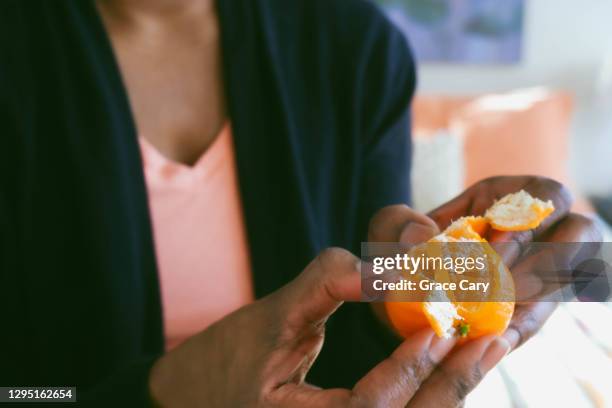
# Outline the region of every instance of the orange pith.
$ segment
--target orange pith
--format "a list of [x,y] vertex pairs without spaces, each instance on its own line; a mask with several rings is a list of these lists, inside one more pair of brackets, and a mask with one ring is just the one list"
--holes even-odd
[[533,229],[537,228],[541,223],[545,219],[554,211],[554,207],[544,207],[534,204],[531,208],[532,213],[532,217],[525,221],[519,225],[513,226],[509,226],[497,223],[493,220],[491,220],[491,227],[499,231],[513,232],[522,231]]
[[[516,225],[512,225],[512,229],[507,229],[507,223],[496,223],[493,217],[464,217],[452,223],[444,233],[432,239],[430,243],[443,242],[447,243],[460,242],[475,242],[480,244],[471,244],[468,250],[487,254],[487,281],[491,283],[487,298],[476,302],[473,297],[468,301],[461,301],[462,294],[459,290],[448,294],[449,302],[453,305],[459,319],[454,320],[452,334],[467,339],[471,339],[493,334],[500,335],[506,330],[514,312],[514,302],[505,299],[514,299],[514,282],[511,274],[498,255],[483,237],[489,228],[507,231],[520,231],[535,228],[555,210],[552,204],[536,200],[520,215],[524,215]],[[390,302],[384,304],[389,319],[394,328],[401,336],[406,337],[423,328],[431,327],[439,337],[448,337],[449,333],[444,326],[443,321],[425,302]],[[436,274],[436,280],[445,281],[458,279],[455,273],[442,275]],[[497,299],[494,301],[486,301],[486,299]],[[522,191],[516,194],[527,194]]]
[[499,200],[485,213],[485,217],[490,223],[493,228],[500,231],[522,231],[537,228],[554,210],[554,204],[550,201],[546,202],[532,196],[522,190],[516,193],[508,195]]

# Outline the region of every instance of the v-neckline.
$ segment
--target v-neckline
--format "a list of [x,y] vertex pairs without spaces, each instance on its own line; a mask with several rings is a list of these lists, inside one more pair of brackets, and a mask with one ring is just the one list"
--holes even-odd
[[[262,201],[259,184],[270,182],[262,168],[261,157],[256,153],[261,150],[256,136],[265,131],[286,132],[288,124],[281,119],[276,129],[270,127],[266,119],[261,117],[261,111],[267,115],[283,115],[283,107],[258,107],[259,93],[252,88],[261,87],[262,75],[270,75],[277,81],[278,72],[265,64],[278,58],[271,48],[266,27],[260,27],[261,20],[270,19],[259,0],[216,0],[220,31],[222,69],[228,121],[231,123],[237,176],[243,202],[243,209],[255,279],[255,292],[261,295],[284,283],[284,277],[265,275],[270,261],[267,250],[262,251],[270,242],[271,236],[258,228],[262,216],[268,216],[263,209],[268,206],[244,205],[245,203]],[[94,0],[76,2],[88,16],[89,28],[97,38],[100,56],[100,67],[111,82],[113,87],[108,90],[118,109],[124,112],[125,127],[128,140],[123,141],[130,150],[137,152],[135,159],[140,168],[139,175],[142,185],[146,183],[135,120],[117,59],[107,31]],[[261,53],[266,54],[270,61],[261,60]],[[258,40],[254,40],[254,33],[263,36]],[[258,50],[254,48],[255,44],[264,49]],[[278,92],[273,84],[271,92]],[[252,84],[245,89],[244,82]],[[146,213],[151,226],[150,213]]]
[[228,137],[227,133],[229,130],[229,124],[225,123],[217,133],[211,144],[203,151],[200,154],[193,164],[187,164],[171,158],[167,156],[143,135],[138,135],[139,144],[149,151],[153,157],[155,157],[156,162],[182,169],[184,171],[195,171],[199,168],[201,168],[203,164],[216,156],[216,152],[221,144],[225,141],[224,138]]
[[193,165],[187,165],[178,161],[173,160],[167,157],[162,153],[150,142],[142,136],[138,137],[146,180],[149,182],[152,180],[174,180],[176,184],[181,182],[189,184],[195,182],[201,181],[213,175],[220,167],[224,158],[224,147],[232,143],[231,136],[231,129],[229,124],[225,124],[213,142],[201,155]]
[[[116,48],[96,0],[91,0],[87,3],[90,7],[90,11],[93,15],[96,21],[103,44],[103,50],[107,55],[112,66],[110,72],[119,85],[120,95],[124,106],[126,106],[130,122],[130,129],[135,140],[141,139],[143,136],[140,131],[127,85],[125,77]],[[216,138],[224,132],[228,122],[232,122],[227,111],[226,117],[221,126],[217,129],[213,139],[204,150],[198,153],[197,158],[192,162],[183,162],[177,159],[173,158],[162,152],[162,149],[150,140],[145,140],[149,147],[154,149],[156,153],[174,165],[184,168],[194,168],[205,156],[207,151],[215,144]],[[225,33],[221,8],[219,0],[213,0],[219,31],[219,40],[221,75],[220,81],[222,82],[224,98],[227,102],[229,98],[227,89],[225,63]]]

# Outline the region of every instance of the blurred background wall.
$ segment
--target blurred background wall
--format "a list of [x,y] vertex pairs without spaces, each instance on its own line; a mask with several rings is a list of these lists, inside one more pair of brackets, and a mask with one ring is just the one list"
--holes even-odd
[[525,5],[525,18],[523,52],[521,61],[514,65],[491,65],[421,64],[419,69],[420,81],[420,92],[424,94],[469,95],[505,91],[534,86],[542,86],[569,91],[573,95],[575,112],[572,119],[569,168],[578,187],[588,195],[604,195],[612,191],[612,0],[526,0]]

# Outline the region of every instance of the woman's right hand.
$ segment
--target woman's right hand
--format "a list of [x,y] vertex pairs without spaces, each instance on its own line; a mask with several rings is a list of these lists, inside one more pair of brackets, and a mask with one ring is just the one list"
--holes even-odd
[[465,344],[446,358],[455,341],[439,339],[429,330],[418,333],[398,347],[392,355],[370,371],[351,389],[319,389],[304,382],[305,377],[323,345],[326,319],[345,301],[360,301],[360,275],[358,259],[348,252],[340,249],[328,249],[322,253],[293,281],[276,292],[239,310],[218,322],[159,359],[151,371],[149,384],[152,398],[157,405],[171,407],[205,406],[210,407],[393,407],[416,406],[456,407],[480,380],[507,352],[509,345],[504,339],[488,337]]

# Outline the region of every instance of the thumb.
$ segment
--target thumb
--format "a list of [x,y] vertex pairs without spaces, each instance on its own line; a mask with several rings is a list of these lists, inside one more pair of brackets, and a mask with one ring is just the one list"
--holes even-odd
[[318,326],[325,322],[330,315],[345,301],[361,301],[361,287],[360,260],[348,251],[338,248],[331,248],[323,251],[315,258],[297,278],[281,290],[288,324],[295,328],[301,328],[307,326]]
[[428,240],[439,233],[438,227],[434,220],[426,215],[415,210],[405,205],[392,205],[384,208],[377,212],[371,220],[369,225],[368,240],[371,242],[397,242],[409,244],[417,244]]

